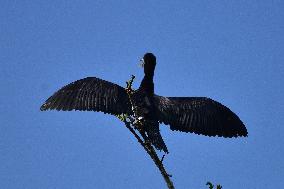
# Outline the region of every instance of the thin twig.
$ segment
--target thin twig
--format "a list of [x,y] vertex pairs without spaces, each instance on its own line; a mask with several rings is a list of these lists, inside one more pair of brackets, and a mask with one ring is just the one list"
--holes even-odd
[[[142,124],[138,119],[136,110],[134,106],[133,105],[132,95],[134,91],[132,89],[132,84],[135,77],[135,76],[132,75],[131,79],[127,82],[126,81],[127,85],[126,90],[129,97],[130,102],[133,109],[134,116],[134,121],[131,121],[133,119],[132,117],[128,115],[123,115],[122,117],[118,117],[125,123],[126,126],[135,137],[145,150],[154,162],[157,167],[162,175],[169,189],[174,189],[174,187],[173,183],[170,178],[172,176],[167,173],[167,172],[163,164],[163,160],[165,155],[164,154],[161,160],[160,160],[155,150],[144,131],[140,129],[137,129],[140,135],[140,136],[135,132],[134,128],[141,128]],[[127,119],[130,120],[130,121],[127,121]],[[143,140],[141,138],[142,136]]]

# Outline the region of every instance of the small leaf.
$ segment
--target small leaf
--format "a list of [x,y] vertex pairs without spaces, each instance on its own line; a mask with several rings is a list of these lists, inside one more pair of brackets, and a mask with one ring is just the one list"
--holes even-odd
[[207,182],[206,185],[209,185],[209,189],[213,189],[214,185],[210,182]]

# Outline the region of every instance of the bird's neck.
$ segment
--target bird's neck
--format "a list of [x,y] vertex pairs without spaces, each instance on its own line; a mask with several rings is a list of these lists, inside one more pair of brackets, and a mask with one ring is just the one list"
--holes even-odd
[[153,76],[155,75],[151,74],[145,74],[145,75],[140,85],[139,90],[145,91],[146,93],[150,94],[154,94],[154,89]]

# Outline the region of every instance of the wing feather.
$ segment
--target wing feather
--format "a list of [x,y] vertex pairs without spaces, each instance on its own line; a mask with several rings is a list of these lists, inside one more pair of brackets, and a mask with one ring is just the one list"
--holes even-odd
[[189,132],[199,134],[210,136],[234,137],[243,136],[247,136],[247,131],[245,126],[236,114],[235,114],[228,108],[220,103],[213,100],[209,98],[203,97],[165,97],[154,95],[154,103],[156,110],[156,115],[159,121],[167,125],[170,125],[171,130],[176,130],[185,132]]
[[127,93],[126,93],[125,89],[118,85],[95,77],[86,77],[88,78],[81,79],[71,83],[63,87],[46,100],[44,104],[39,108],[43,111],[48,110],[58,110],[69,111],[73,110],[88,111],[99,111],[115,115],[125,113],[131,114],[131,108]]

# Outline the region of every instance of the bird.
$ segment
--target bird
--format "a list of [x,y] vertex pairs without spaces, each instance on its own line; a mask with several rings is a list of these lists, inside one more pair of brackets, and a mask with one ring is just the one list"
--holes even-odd
[[126,89],[114,83],[95,77],[87,77],[68,84],[60,89],[47,99],[40,108],[41,111],[51,110],[66,111],[76,110],[83,111],[89,111],[102,112],[106,114],[110,114],[115,116],[123,114],[134,115],[134,108],[137,115],[142,122],[142,129],[151,143],[157,150],[169,153],[168,149],[160,133],[160,124],[168,125],[172,131],[179,131],[189,133],[194,133],[200,135],[230,138],[235,137],[248,137],[248,132],[244,124],[237,115],[224,105],[207,97],[166,97],[155,94],[153,81],[156,64],[156,58],[153,53],[147,52],[140,61],[144,70],[144,76],[138,89],[134,91],[131,100]]

